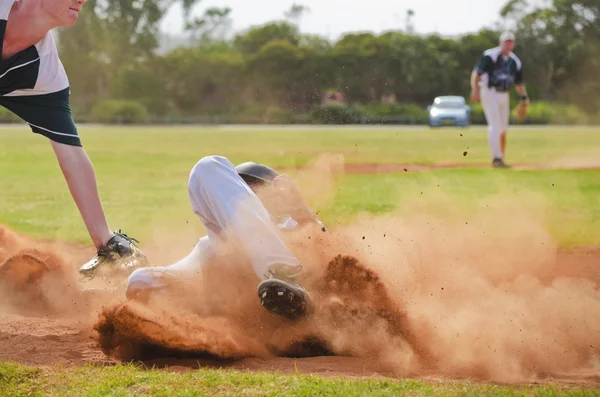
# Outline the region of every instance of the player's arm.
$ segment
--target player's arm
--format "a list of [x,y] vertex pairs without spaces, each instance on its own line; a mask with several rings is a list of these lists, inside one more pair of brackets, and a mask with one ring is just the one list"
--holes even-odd
[[471,75],[470,84],[471,82],[471,98],[476,101],[480,100],[479,99],[479,91],[480,73],[475,69],[474,69]]
[[524,83],[522,67],[519,67],[516,72],[515,81],[515,89],[520,96],[520,102],[517,108],[517,117],[520,122],[524,122],[529,104],[530,103],[526,88]]
[[514,87],[521,98],[521,100],[529,100],[529,97],[524,83],[520,84],[518,84]]
[[515,82],[515,89],[519,95],[522,101],[529,101],[528,93],[527,92],[524,81],[522,67],[521,67],[516,71]]
[[491,59],[487,54],[483,54],[480,59],[478,63],[472,72],[470,81],[471,85],[471,98],[476,101],[478,101],[480,95],[479,86],[481,75],[487,71],[491,64]]
[[294,182],[288,175],[283,174],[273,179],[273,188],[277,191],[280,198],[281,207],[280,210],[281,213],[289,216],[301,224],[314,223],[318,224],[323,230],[326,230],[325,225],[316,218],[302,196]]

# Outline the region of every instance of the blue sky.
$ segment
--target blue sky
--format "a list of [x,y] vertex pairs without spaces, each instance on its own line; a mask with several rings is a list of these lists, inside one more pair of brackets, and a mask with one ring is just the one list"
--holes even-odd
[[[349,31],[370,31],[376,33],[386,30],[404,28],[406,11],[411,8],[415,13],[413,23],[418,33],[438,33],[444,35],[453,35],[476,31],[485,26],[493,27],[499,16],[499,11],[507,0],[409,0],[403,1],[381,0],[300,0],[295,2],[307,6],[311,10],[302,19],[300,26],[303,33],[316,33],[334,39]],[[293,0],[203,0],[196,8],[195,13],[201,15],[204,9],[211,7],[228,7],[232,8],[233,29],[240,30],[275,19],[281,18],[294,2]],[[168,14],[163,22],[162,30],[169,33],[180,33],[182,29],[180,7],[174,7]]]

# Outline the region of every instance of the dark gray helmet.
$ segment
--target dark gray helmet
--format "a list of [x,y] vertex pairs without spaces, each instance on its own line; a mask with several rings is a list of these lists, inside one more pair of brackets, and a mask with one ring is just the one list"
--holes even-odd
[[258,184],[270,184],[279,174],[278,172],[269,167],[265,165],[252,162],[245,162],[235,167],[236,171],[245,182],[250,186]]

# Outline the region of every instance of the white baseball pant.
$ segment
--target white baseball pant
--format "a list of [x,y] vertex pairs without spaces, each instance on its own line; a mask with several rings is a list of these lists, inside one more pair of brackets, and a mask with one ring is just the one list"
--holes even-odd
[[[233,165],[228,159],[218,156],[210,156],[201,159],[191,170],[188,182],[188,192],[192,209],[206,228],[208,234],[198,242],[190,254],[178,262],[168,267],[154,267],[137,269],[129,277],[127,287],[127,296],[134,296],[142,290],[159,288],[165,286],[168,278],[187,278],[191,275],[199,272],[210,256],[214,254],[211,241],[225,237],[234,238],[240,243],[260,280],[265,280],[270,266],[279,265],[299,266],[299,262],[281,239],[277,227],[261,201],[237,173]],[[279,229],[294,229],[298,223],[289,218],[285,223],[279,225]]]
[[484,85],[480,90],[481,101],[484,111],[488,126],[488,140],[491,153],[494,159],[503,159],[501,147],[501,135],[507,132],[509,126],[510,116],[510,101],[508,92],[498,92]]

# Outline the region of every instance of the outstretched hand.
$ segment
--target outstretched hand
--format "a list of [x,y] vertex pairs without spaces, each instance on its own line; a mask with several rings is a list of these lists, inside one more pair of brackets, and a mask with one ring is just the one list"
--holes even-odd
[[273,179],[272,183],[273,189],[278,193],[280,212],[291,217],[299,223],[314,222],[315,220],[312,212],[303,198],[293,180],[288,175],[282,174]]

